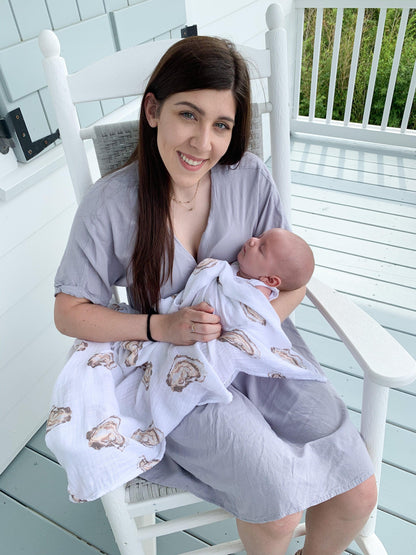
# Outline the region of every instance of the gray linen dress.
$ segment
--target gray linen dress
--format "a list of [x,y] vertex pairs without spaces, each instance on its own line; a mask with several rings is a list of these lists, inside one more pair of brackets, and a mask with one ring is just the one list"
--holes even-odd
[[[162,461],[141,476],[160,484],[182,488],[225,508],[242,520],[259,523],[279,519],[317,504],[354,487],[373,475],[373,468],[362,438],[349,419],[345,406],[328,382],[292,380],[273,380],[240,373],[228,389],[234,394],[230,404],[210,404],[196,407],[167,437],[166,453]],[[134,242],[136,227],[135,218],[137,202],[137,166],[133,164],[98,181],[85,196],[76,214],[66,250],[54,281],[56,291],[88,299],[97,304],[109,305],[112,285],[129,286],[128,266]],[[211,172],[212,189],[209,219],[198,250],[197,261],[176,239],[173,277],[162,287],[161,296],[166,297],[181,290],[196,264],[207,257],[234,261],[244,241],[272,227],[287,227],[275,186],[265,165],[254,155],[246,154],[237,166],[216,166]],[[310,360],[315,360],[288,318],[283,326],[295,349]]]

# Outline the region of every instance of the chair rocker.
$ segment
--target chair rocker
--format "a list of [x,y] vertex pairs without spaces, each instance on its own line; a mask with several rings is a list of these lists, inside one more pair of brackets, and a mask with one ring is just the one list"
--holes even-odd
[[[44,57],[43,64],[59,127],[68,166],[77,200],[81,199],[85,191],[98,176],[92,177],[90,166],[92,157],[84,143],[84,139],[94,139],[101,175],[117,168],[128,158],[137,140],[137,122],[118,122],[81,129],[75,107],[77,103],[143,94],[147,79],[160,57],[175,40],[156,41],[120,51],[73,74],[68,74],[57,36],[47,29],[40,34],[39,41]],[[376,477],[379,483],[389,388],[407,385],[416,378],[416,364],[410,355],[386,331],[346,297],[336,292],[313,277],[308,286],[307,295],[337,333],[362,368],[364,376],[361,431],[374,464]],[[194,504],[202,501],[192,494],[150,483],[141,478],[137,478],[129,483],[103,496],[102,501],[121,555],[157,555],[156,537],[223,520],[232,517],[223,508],[155,524],[155,512]],[[267,11],[266,49],[260,50],[237,46],[242,54],[249,60],[252,79],[268,79],[268,101],[254,107],[253,150],[261,155],[261,113],[269,112],[273,176],[286,209],[290,209],[290,130],[286,33],[283,24],[283,12],[278,4],[272,4]],[[387,555],[386,550],[375,534],[376,508],[366,525],[355,540],[365,555]],[[237,540],[189,552],[194,555],[223,554],[235,553],[244,549],[241,541]],[[135,101],[125,106],[115,115],[121,120],[138,111]],[[305,534],[305,528],[301,523],[295,531],[295,535]],[[114,122],[114,115],[104,119]]]

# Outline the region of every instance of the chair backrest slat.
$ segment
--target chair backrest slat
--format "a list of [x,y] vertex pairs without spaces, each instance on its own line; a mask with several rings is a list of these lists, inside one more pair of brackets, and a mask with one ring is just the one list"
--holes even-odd
[[90,65],[75,73],[68,75],[68,84],[73,103],[76,103],[129,96],[136,96],[144,91],[147,81],[160,58],[169,47],[177,41],[177,39],[162,40],[144,44],[117,52]]
[[[179,39],[157,41],[122,50],[98,61],[75,73],[68,75],[68,84],[71,95],[72,101],[76,103],[138,95],[144,92],[148,79],[165,51]],[[245,46],[239,46],[239,51],[249,61],[250,78],[258,79],[270,76],[270,59],[268,51],[260,50]]]

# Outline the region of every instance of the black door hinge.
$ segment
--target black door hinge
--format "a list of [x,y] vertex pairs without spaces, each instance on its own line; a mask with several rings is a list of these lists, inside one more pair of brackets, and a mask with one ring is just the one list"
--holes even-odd
[[198,35],[197,26],[198,25],[194,25],[190,26],[185,26],[185,27],[181,29],[181,37],[184,38],[185,38]]
[[[32,141],[20,108],[16,108],[7,114],[4,118],[0,118],[0,153],[7,154],[10,148],[15,148],[16,158],[20,161],[27,161],[31,159],[60,137],[59,128],[53,133],[33,142]],[[23,154],[24,160],[22,160],[21,154]]]

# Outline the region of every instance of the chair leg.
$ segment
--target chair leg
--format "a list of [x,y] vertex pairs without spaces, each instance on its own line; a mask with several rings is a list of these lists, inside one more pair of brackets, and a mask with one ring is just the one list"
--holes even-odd
[[[138,528],[155,524],[156,520],[155,513],[146,514],[135,518],[136,527]],[[156,537],[152,537],[154,538],[149,538],[145,540],[142,540],[142,544],[145,555],[157,555],[157,550]]]
[[120,551],[121,555],[156,555],[155,550],[151,551],[152,544],[146,546],[146,551],[143,543],[139,539],[137,533],[136,521],[129,515],[125,501],[125,488],[123,486],[103,496],[101,499],[106,515],[112,529],[115,540]]
[[382,543],[376,535],[374,534],[368,536],[358,536],[354,539],[364,555],[388,555],[388,554]]

